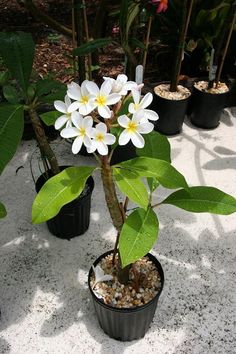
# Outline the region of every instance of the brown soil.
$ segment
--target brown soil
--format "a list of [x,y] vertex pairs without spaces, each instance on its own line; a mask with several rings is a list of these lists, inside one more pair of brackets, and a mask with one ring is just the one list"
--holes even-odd
[[201,91],[210,93],[215,94],[220,94],[228,92],[229,90],[228,86],[225,83],[219,82],[217,88],[215,82],[213,86],[211,89],[208,89],[208,82],[206,81],[198,81],[198,82],[194,84],[194,87]]

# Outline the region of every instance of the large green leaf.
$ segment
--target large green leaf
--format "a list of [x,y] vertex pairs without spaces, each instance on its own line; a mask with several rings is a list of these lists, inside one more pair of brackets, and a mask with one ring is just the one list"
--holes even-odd
[[51,93],[52,91],[65,90],[66,90],[66,85],[55,80],[49,79],[42,79],[36,83],[36,96],[38,97]]
[[15,153],[18,145],[21,139],[23,132],[24,122],[23,111],[23,107],[18,105],[2,105],[0,108],[0,175],[7,164],[11,160]]
[[155,131],[152,131],[151,133],[144,135],[145,143],[144,147],[142,149],[136,148],[136,152],[138,156],[143,157],[149,157],[167,161],[167,162],[171,162],[170,149],[170,144],[167,138],[163,135]]
[[5,98],[8,102],[12,104],[16,104],[19,103],[19,97],[17,91],[15,87],[10,85],[7,85],[3,86],[3,94]]
[[141,180],[139,175],[137,173],[127,170],[117,168],[113,168],[113,175],[116,183],[118,187],[121,191],[125,195],[132,201],[144,209],[147,209],[148,205],[148,194],[145,186]]
[[19,85],[25,94],[27,93],[27,89],[32,69],[34,55],[34,51],[35,47],[32,37],[30,33],[18,32],[12,33],[6,32],[2,32],[0,35],[0,54],[2,57],[5,64],[11,73],[12,77],[17,80]]
[[40,102],[43,103],[53,104],[55,100],[63,100],[64,102],[64,98],[66,94],[66,86],[63,87],[59,89],[55,92],[40,96],[39,99]]
[[81,167],[71,167],[67,168],[55,176],[49,179],[43,186],[37,195],[34,201],[32,209],[32,223],[41,223],[50,219],[56,215],[60,210],[62,206],[70,202],[76,198],[80,195],[85,185],[86,181],[96,167],[90,167],[85,166]]
[[161,204],[170,204],[185,210],[198,213],[207,212],[211,213],[216,214],[228,215],[236,212],[236,199],[230,195],[229,195],[218,189],[213,187],[201,186],[197,186],[193,187],[189,187],[188,191],[184,190],[179,190],[173,193],[166,198]]
[[54,125],[55,122],[58,117],[62,115],[63,114],[57,111],[50,111],[52,112],[48,112],[41,114],[40,113],[40,117],[44,123],[48,126]]
[[119,167],[133,171],[137,173],[142,177],[152,177],[156,178],[161,185],[167,188],[173,189],[182,188],[188,188],[188,186],[183,175],[178,172],[170,163],[166,161],[153,158],[143,157],[139,157],[131,160],[125,161],[118,164],[114,167]]
[[159,225],[157,217],[154,211],[150,207],[147,211],[140,209],[136,209],[126,220],[122,228],[119,241],[119,250],[121,258],[122,268],[136,261],[146,255],[150,251],[157,239],[158,235],[158,231]]
[[5,207],[0,201],[0,219],[5,217],[7,214],[7,212]]
[[73,54],[79,56],[83,56],[93,52],[94,51],[100,48],[104,47],[109,44],[110,44],[115,41],[114,40],[110,38],[102,38],[98,39],[92,40],[88,42],[73,50]]

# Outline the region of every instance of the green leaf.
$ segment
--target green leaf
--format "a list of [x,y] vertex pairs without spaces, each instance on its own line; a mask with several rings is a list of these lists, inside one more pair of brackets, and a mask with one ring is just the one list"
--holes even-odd
[[92,40],[78,47],[73,50],[73,54],[79,56],[83,56],[93,52],[96,50],[114,42],[115,41],[110,38],[99,38],[101,39]]
[[147,211],[140,209],[136,209],[133,213],[129,215],[124,224],[121,231],[119,242],[119,250],[122,264],[122,268],[136,261],[146,255],[150,251],[157,239],[159,226],[158,220],[156,214],[150,207]]
[[159,185],[159,183],[157,179],[148,177],[147,180],[151,194]]
[[143,157],[149,157],[167,161],[167,162],[171,162],[170,149],[170,144],[167,138],[163,135],[155,131],[152,131],[151,133],[144,135],[145,143],[144,147],[141,149],[136,148],[136,152],[138,156]]
[[7,214],[7,212],[4,205],[0,202],[0,219],[5,217]]
[[173,193],[166,198],[161,204],[170,204],[185,210],[198,213],[207,212],[211,213],[216,214],[228,215],[236,212],[236,199],[230,195],[229,195],[218,189],[213,187],[199,186],[191,187],[187,190],[179,190]]
[[0,72],[0,86],[4,86],[5,85],[9,82],[10,78],[10,74],[9,71],[3,71],[5,72]]
[[118,187],[121,191],[126,196],[132,201],[144,209],[147,209],[148,205],[148,194],[145,186],[141,180],[137,173],[131,171],[119,169],[120,168],[113,168],[113,176]]
[[66,93],[66,86],[60,89],[56,92],[50,93],[47,95],[40,96],[39,101],[43,103],[53,104],[55,100],[64,100]]
[[18,105],[11,105],[7,104],[9,105],[4,105],[0,106],[0,175],[7,164],[11,160],[15,153],[18,145],[22,138],[24,124],[23,107]]
[[39,97],[50,93],[53,91],[64,90],[65,92],[66,88],[66,85],[55,80],[49,79],[45,79],[38,81],[36,84],[36,96]]
[[19,101],[18,93],[17,92],[15,88],[16,87],[14,87],[10,85],[5,85],[7,86],[3,86],[3,94],[5,98],[9,103],[13,104],[17,104]]
[[143,42],[142,42],[136,38],[130,38],[129,40],[129,44],[133,49],[134,47],[134,49],[138,47],[139,48],[140,48],[144,51],[146,51],[146,48]]
[[118,164],[113,167],[119,167],[133,171],[137,173],[142,177],[152,177],[156,178],[161,185],[167,188],[173,189],[182,188],[188,188],[188,186],[183,175],[178,172],[170,163],[166,161],[153,158],[143,157],[139,157],[131,160],[125,161]]
[[27,93],[27,89],[32,69],[34,55],[34,51],[35,47],[32,37],[30,33],[18,32],[12,33],[6,32],[2,32],[0,35],[0,41],[1,45],[0,48],[0,54],[2,57],[5,64],[9,70],[13,78],[17,80],[19,85],[25,94]]
[[91,175],[95,167],[90,167],[85,166],[81,167],[71,167],[67,168],[55,176],[49,179],[43,186],[37,195],[34,201],[32,209],[32,223],[41,223],[50,219],[57,215],[60,210],[62,206],[72,201],[78,197],[81,193],[89,176]]
[[48,126],[54,125],[55,122],[58,117],[62,115],[63,114],[57,111],[50,111],[52,112],[48,112],[41,114],[40,113],[40,117],[44,123]]

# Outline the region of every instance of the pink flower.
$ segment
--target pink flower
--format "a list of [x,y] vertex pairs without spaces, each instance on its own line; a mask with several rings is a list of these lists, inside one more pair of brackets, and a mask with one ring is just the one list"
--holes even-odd
[[157,6],[156,10],[156,14],[157,13],[165,12],[167,10],[168,6],[168,0],[152,0],[151,3],[155,6]]

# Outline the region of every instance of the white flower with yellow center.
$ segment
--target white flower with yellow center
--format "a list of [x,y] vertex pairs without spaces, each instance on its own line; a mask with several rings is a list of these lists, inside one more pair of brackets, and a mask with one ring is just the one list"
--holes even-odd
[[80,150],[83,144],[88,148],[91,144],[91,140],[90,135],[92,130],[93,120],[91,116],[84,117],[84,118],[77,112],[73,112],[72,115],[72,121],[75,127],[71,127],[65,128],[60,133],[63,138],[75,138],[75,139],[72,145],[72,153],[77,154]]
[[110,118],[111,116],[111,111],[108,106],[117,103],[121,98],[120,94],[114,93],[110,93],[112,88],[112,86],[109,80],[105,80],[101,86],[100,90],[97,85],[93,82],[89,81],[85,84],[90,94],[93,96],[92,101],[94,105],[97,109],[100,116],[104,118]]
[[102,123],[98,123],[94,129],[93,127],[90,135],[92,139],[92,142],[90,146],[87,150],[90,154],[91,153],[97,150],[100,155],[107,155],[108,153],[108,146],[106,145],[110,145],[114,144],[116,139],[114,135],[107,133],[107,128],[106,124]]
[[118,117],[118,123],[119,123],[121,127],[125,128],[122,132],[119,137],[119,145],[125,145],[131,140],[134,145],[138,148],[143,148],[145,143],[144,139],[141,134],[147,134],[151,132],[153,130],[154,126],[153,124],[149,122],[144,120],[144,110],[139,110],[141,111],[135,112],[131,120],[127,115],[122,115]]
[[65,102],[58,100],[54,102],[54,106],[56,110],[64,114],[57,118],[54,125],[57,130],[61,129],[65,124],[67,128],[72,126],[72,125],[71,113],[76,110],[74,108],[73,110],[72,104],[70,99],[67,94],[65,97]]
[[144,112],[144,114],[143,119],[147,121],[148,120],[157,121],[159,118],[158,114],[154,111],[152,110],[146,109],[151,103],[153,99],[153,97],[152,93],[147,93],[141,100],[141,91],[136,89],[132,89],[132,94],[134,102],[129,104],[128,111],[133,114],[139,111],[139,110],[143,110]]
[[71,99],[76,100],[72,104],[70,109],[77,110],[79,110],[79,114],[86,115],[92,112],[92,111],[95,107],[91,99],[91,96],[88,91],[86,85],[88,81],[89,80],[86,80],[81,84],[81,88],[77,83],[73,82],[66,87],[68,87],[67,94]]
[[119,74],[116,79],[115,79],[108,77],[103,77],[104,80],[110,81],[112,88],[111,92],[114,93],[116,93],[122,96],[126,96],[128,92],[129,91],[134,88],[138,86],[137,85],[136,83],[132,81],[128,81],[128,77],[124,74]]

